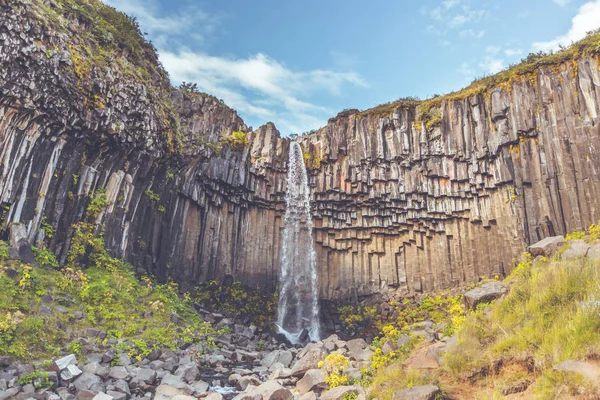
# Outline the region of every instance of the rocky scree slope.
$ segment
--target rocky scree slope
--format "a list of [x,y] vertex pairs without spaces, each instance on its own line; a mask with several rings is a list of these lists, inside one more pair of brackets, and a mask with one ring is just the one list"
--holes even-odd
[[[253,131],[229,108],[210,96],[178,92],[170,88],[166,74],[157,62],[140,62],[137,43],[145,43],[136,31],[133,45],[108,41],[105,30],[120,24],[113,10],[96,2],[81,6],[69,0],[4,2],[0,19],[0,51],[2,96],[0,100],[0,200],[3,206],[2,225],[5,230],[13,222],[25,223],[30,240],[43,239],[43,223],[52,225],[58,232],[48,243],[64,262],[72,233],[71,226],[81,218],[92,192],[104,187],[111,204],[96,220],[105,227],[105,241],[112,255],[122,257],[163,280],[169,275],[184,285],[229,275],[252,286],[274,289],[279,268],[287,157],[290,139],[282,137],[272,123]],[[313,214],[321,298],[336,299],[372,294],[389,287],[411,292],[436,290],[475,281],[481,276],[506,275],[525,246],[544,237],[583,229],[599,218],[600,173],[598,115],[599,60],[595,52],[583,52],[560,62],[544,65],[480,91],[466,91],[432,103],[396,104],[371,110],[343,112],[316,133],[299,138],[310,169],[314,200]],[[249,145],[233,146],[226,141],[233,131],[245,132]],[[152,48],[144,47],[146,54],[156,58]]]

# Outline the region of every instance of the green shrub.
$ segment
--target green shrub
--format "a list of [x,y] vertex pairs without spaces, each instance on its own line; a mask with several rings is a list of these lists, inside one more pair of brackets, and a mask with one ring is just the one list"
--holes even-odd
[[53,253],[44,247],[40,248],[32,247],[35,258],[39,265],[45,268],[50,268],[57,269],[60,267],[58,261]]
[[239,131],[235,131],[231,133],[227,139],[227,143],[234,149],[241,149],[241,148],[249,146],[249,144],[246,133]]

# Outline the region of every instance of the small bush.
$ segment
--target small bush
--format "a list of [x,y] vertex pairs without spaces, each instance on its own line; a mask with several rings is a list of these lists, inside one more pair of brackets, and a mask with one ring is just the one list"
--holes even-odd
[[248,141],[246,133],[239,131],[235,131],[231,133],[227,139],[227,143],[229,144],[232,149],[238,150],[244,147],[248,147],[249,145],[249,141]]
[[585,232],[583,231],[577,231],[566,235],[565,239],[568,241],[576,240],[580,240],[585,238]]

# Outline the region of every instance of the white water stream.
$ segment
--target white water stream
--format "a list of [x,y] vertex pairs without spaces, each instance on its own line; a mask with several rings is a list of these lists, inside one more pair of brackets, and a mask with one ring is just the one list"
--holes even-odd
[[292,142],[290,146],[287,179],[286,210],[284,221],[278,313],[278,325],[281,332],[293,343],[297,343],[300,335],[304,329],[308,330],[308,336],[313,341],[319,341],[318,280],[312,234],[312,222],[310,210],[310,190],[308,184],[308,178],[301,147],[298,143]]

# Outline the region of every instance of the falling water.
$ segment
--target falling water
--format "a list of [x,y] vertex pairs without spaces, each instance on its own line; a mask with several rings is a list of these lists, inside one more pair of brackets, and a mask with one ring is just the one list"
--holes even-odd
[[284,221],[278,313],[278,324],[282,333],[286,335],[290,341],[297,342],[302,330],[307,329],[311,340],[318,341],[319,337],[318,287],[316,265],[316,259],[312,236],[312,221],[310,211],[310,193],[306,169],[301,147],[298,143],[292,142],[290,147],[287,179],[286,210]]

